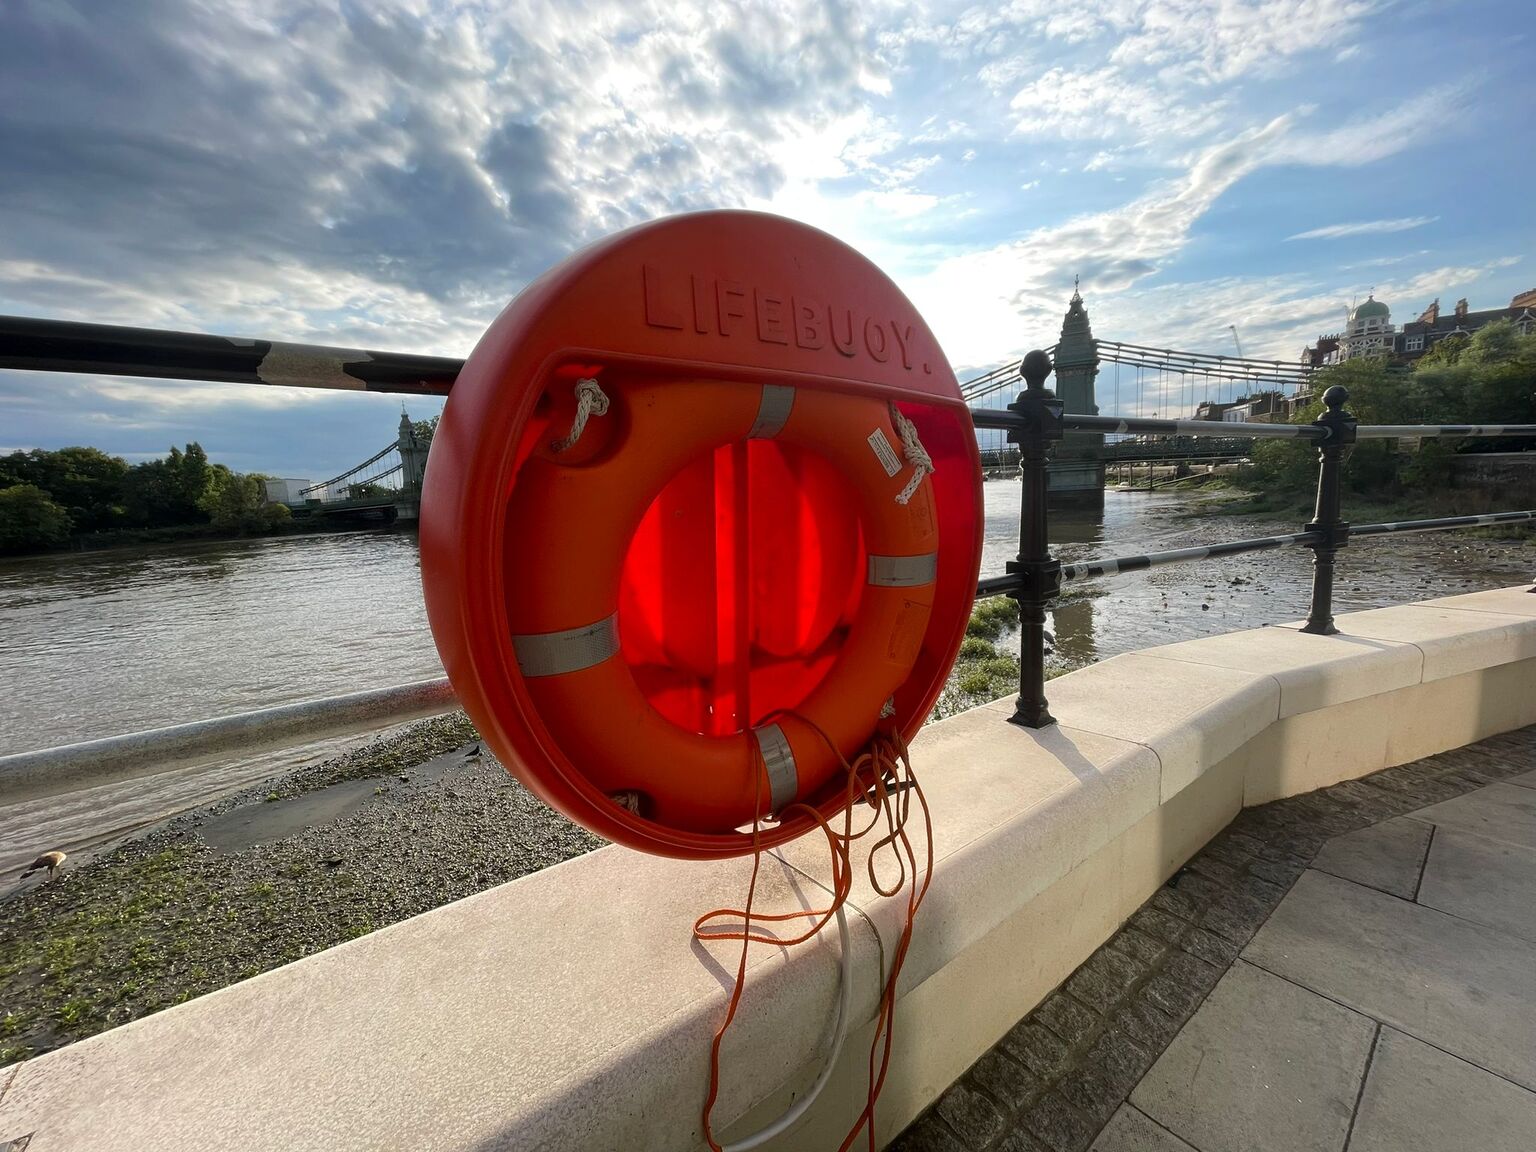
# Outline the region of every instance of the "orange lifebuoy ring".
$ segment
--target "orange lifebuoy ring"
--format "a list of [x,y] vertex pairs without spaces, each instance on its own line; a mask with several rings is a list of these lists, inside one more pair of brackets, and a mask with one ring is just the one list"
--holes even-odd
[[[543,721],[592,784],[647,818],[684,831],[720,834],[759,817],[819,793],[845,758],[853,759],[872,733],[883,705],[912,671],[932,610],[937,569],[937,532],[930,485],[923,478],[907,500],[898,504],[911,468],[890,469],[901,440],[887,405],[875,399],[776,386],[751,386],[710,381],[622,382],[606,378],[614,409],[588,425],[577,457],[551,438],[563,428],[563,409],[525,462],[507,506],[507,537],[511,547],[529,546],[539,560],[508,567],[505,608],[519,669]],[[648,699],[621,650],[628,631],[620,605],[620,586],[632,540],[663,487],[697,461],[749,440],[800,449],[831,463],[846,483],[863,538],[864,580],[844,629],[833,624],[837,650],[802,699],[783,697],[753,706],[750,724],[718,734],[673,722]],[[730,673],[705,659],[695,674],[704,681]],[[733,655],[738,661],[765,647],[750,637]],[[692,514],[713,518],[719,513],[706,503]]]
[[[423,586],[434,639],[457,694],[490,750],[539,797],[602,836],[641,850],[691,858],[742,855],[754,846],[741,824],[796,797],[829,818],[846,800],[837,758],[860,751],[890,700],[895,728],[910,740],[935,703],[966,630],[982,545],[980,462],[967,408],[934,336],[892,282],[856,253],[811,227],[755,213],[711,212],[653,222],[606,239],[538,278],[492,324],[459,373],[435,436],[422,494],[420,541]],[[756,843],[770,848],[816,825],[799,809],[760,830]],[[581,381],[594,377],[610,404],[574,436]],[[901,437],[907,422],[937,466],[898,504],[915,475]]]

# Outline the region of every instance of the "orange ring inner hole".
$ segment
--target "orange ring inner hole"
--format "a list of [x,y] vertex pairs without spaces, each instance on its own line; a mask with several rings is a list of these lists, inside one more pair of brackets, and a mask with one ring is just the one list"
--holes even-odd
[[866,556],[853,488],[837,468],[812,451],[766,439],[728,444],[684,467],[651,502],[630,544],[621,576],[618,617],[622,653],[642,693],[663,716],[681,727],[710,735],[727,735],[754,727],[775,711],[795,709],[827,675],[858,608],[865,584]]

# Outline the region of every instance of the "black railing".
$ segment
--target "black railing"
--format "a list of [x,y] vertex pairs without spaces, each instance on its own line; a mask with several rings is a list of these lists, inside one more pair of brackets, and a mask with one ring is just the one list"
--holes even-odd
[[[1310,547],[1315,555],[1311,607],[1303,632],[1333,634],[1332,598],[1335,557],[1351,537],[1450,529],[1536,520],[1536,511],[1520,511],[1351,527],[1341,516],[1341,468],[1349,447],[1359,439],[1411,437],[1533,437],[1536,426],[1412,425],[1360,426],[1344,409],[1348,393],[1337,385],[1324,393],[1325,412],[1309,425],[1243,423],[1242,437],[1306,439],[1319,444],[1319,477],[1314,515],[1301,532],[1064,565],[1051,555],[1048,542],[1047,467],[1050,446],[1068,431],[1164,437],[1234,437],[1233,422],[1064,414],[1061,401],[1043,386],[1053,367],[1048,353],[1037,351],[966,386],[968,400],[1005,387],[1021,374],[1027,386],[1005,410],[970,410],[975,428],[1004,430],[1017,452],[1024,486],[1018,558],[1008,563],[1006,574],[979,580],[978,597],[1007,595],[1018,601],[1021,625],[1021,678],[1014,722],[1036,729],[1053,723],[1044,692],[1045,621],[1049,603],[1059,595],[1062,581],[1106,576],[1158,566],[1292,545]],[[0,316],[0,369],[94,373],[446,396],[464,362],[457,359],[38,319]],[[990,450],[998,465],[1009,459],[1001,450]]]
[[1053,366],[1045,352],[1031,352],[1020,365],[1026,388],[1005,411],[971,411],[977,428],[1004,429],[1021,454],[1022,501],[1020,547],[1017,560],[1008,563],[1006,575],[980,580],[978,597],[1005,595],[1017,600],[1020,613],[1020,688],[1012,721],[1035,729],[1054,724],[1045,695],[1045,619],[1050,601],[1058,595],[1063,581],[1115,575],[1170,563],[1194,561],[1292,545],[1309,547],[1315,553],[1311,605],[1303,633],[1336,634],[1332,604],[1335,557],[1352,536],[1368,536],[1536,521],[1536,511],[1527,510],[1350,527],[1341,515],[1342,467],[1350,446],[1359,439],[1420,436],[1483,437],[1536,435],[1536,426],[1361,426],[1345,409],[1349,393],[1337,385],[1323,393],[1324,412],[1309,425],[1244,424],[1244,435],[1308,439],[1318,444],[1319,468],[1316,502],[1311,520],[1299,532],[1064,565],[1050,555],[1048,539],[1048,456],[1050,445],[1069,431],[1118,432],[1187,436],[1232,437],[1231,422],[1133,419],[1068,415],[1044,383]]

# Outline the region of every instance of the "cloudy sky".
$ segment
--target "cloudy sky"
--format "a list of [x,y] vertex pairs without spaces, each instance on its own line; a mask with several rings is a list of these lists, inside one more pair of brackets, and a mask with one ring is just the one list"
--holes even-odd
[[[0,312],[464,356],[486,323],[530,278],[593,238],[660,215],[710,207],[760,207],[817,224],[860,248],[896,278],[934,328],[962,379],[1054,339],[1076,274],[1099,336],[1226,353],[1236,324],[1246,353],[1288,359],[1372,288],[1404,322],[1435,298],[1494,308],[1535,283],[1536,52],[1522,0],[1020,0],[983,4],[669,2],[437,3],[426,0],[5,0],[0,5]],[[231,467],[323,479],[392,438],[397,400],[290,390],[0,372],[0,450],[90,443],[138,460],[193,438]],[[439,404],[412,398],[412,416],[429,416]]]

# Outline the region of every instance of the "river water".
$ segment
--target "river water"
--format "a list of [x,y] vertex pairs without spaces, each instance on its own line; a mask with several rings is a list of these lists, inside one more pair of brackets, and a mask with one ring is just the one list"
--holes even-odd
[[[39,557],[0,563],[0,755],[441,675],[422,604],[416,539],[408,533],[354,533]],[[1136,573],[1090,584],[1053,614],[1059,660],[1075,666],[1151,645],[1304,617],[1310,593],[1310,552],[1289,549]],[[163,816],[344,746],[332,742],[76,793],[68,799],[0,806],[0,875],[22,856],[62,843],[77,845]],[[1347,611],[1517,583],[1532,576],[1536,553],[1528,538],[1502,541],[1439,533],[1355,541],[1339,559],[1335,609]],[[1053,538],[1064,561],[1110,556],[1295,530],[1294,522],[1216,513],[1191,518],[1188,494],[1108,492],[1103,516],[1053,517]],[[1021,486],[1015,481],[987,482],[984,575],[999,574],[1016,549]]]

